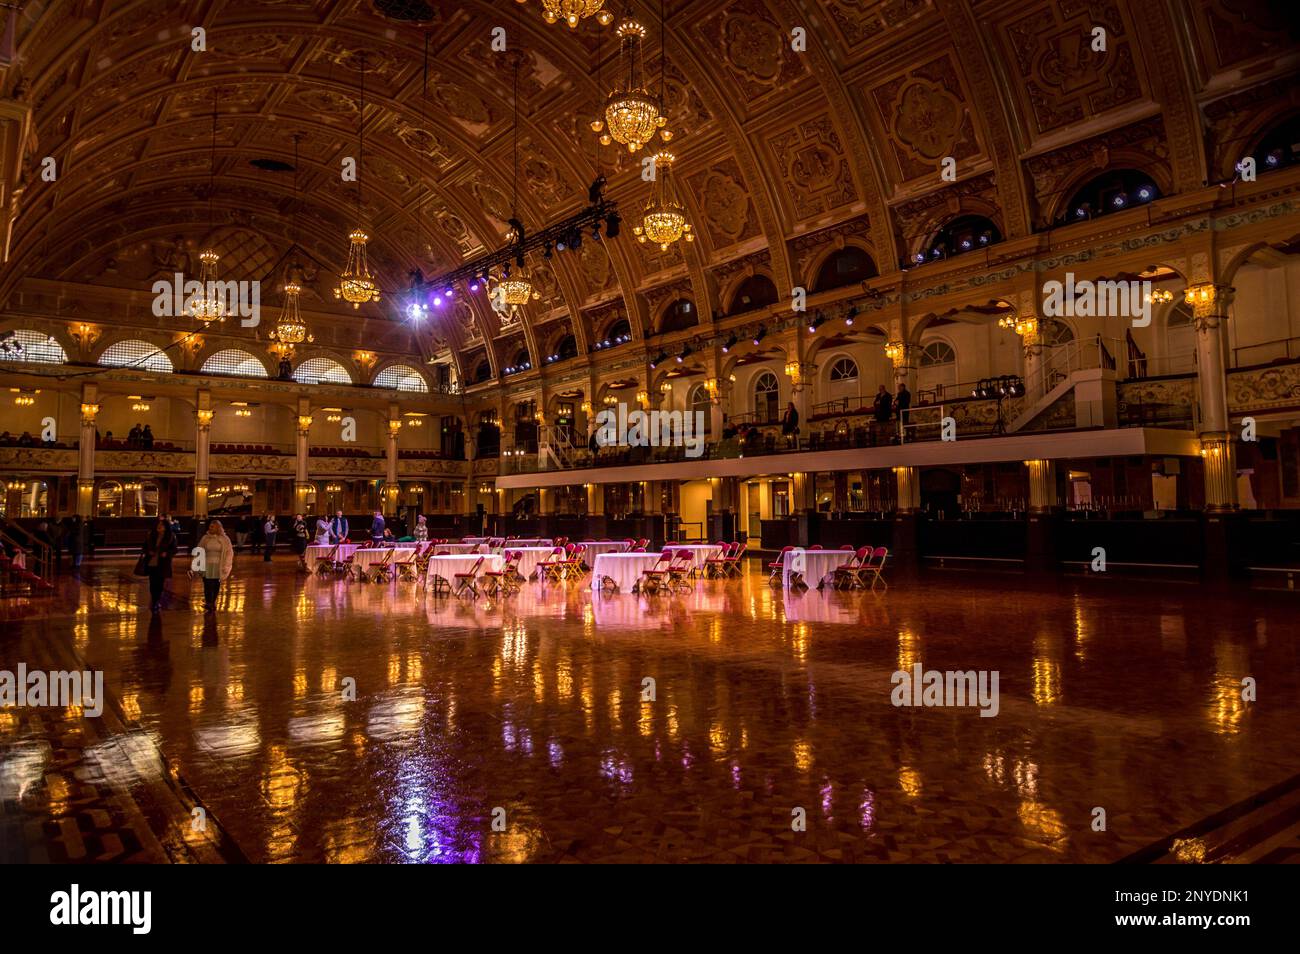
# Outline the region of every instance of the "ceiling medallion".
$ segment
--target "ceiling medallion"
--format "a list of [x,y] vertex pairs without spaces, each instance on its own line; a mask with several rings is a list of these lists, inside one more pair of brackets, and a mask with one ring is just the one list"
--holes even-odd
[[650,199],[645,207],[642,224],[633,228],[639,242],[652,241],[659,244],[661,251],[666,251],[670,245],[684,237],[688,243],[694,240],[691,226],[686,220],[685,208],[679,199],[671,175],[671,165],[676,158],[666,151],[661,151],[654,156],[655,177]]
[[553,24],[563,19],[570,29],[577,29],[580,20],[595,16],[600,25],[606,26],[615,18],[604,6],[604,0],[541,0],[543,9],[543,18],[549,24]]
[[607,98],[604,111],[604,121],[597,119],[591,123],[592,132],[601,133],[600,142],[605,146],[615,141],[627,146],[629,152],[636,152],[648,143],[657,131],[664,142],[671,141],[672,132],[666,128],[667,122],[660,100],[649,92],[645,83],[642,43],[646,35],[645,27],[629,17],[618,23],[617,32],[621,42],[618,72],[620,78]]

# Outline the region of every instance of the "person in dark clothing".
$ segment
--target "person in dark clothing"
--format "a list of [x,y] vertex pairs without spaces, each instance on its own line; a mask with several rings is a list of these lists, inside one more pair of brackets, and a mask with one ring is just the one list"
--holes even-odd
[[138,423],[132,427],[128,433],[127,442],[128,447],[134,449],[140,446],[143,432],[140,424]]
[[882,383],[879,388],[874,400],[874,416],[876,422],[881,424],[889,422],[892,412],[892,397]]
[[275,546],[278,529],[278,522],[275,514],[268,514],[265,519],[263,526],[264,558],[264,562],[271,562]]
[[293,370],[292,365],[289,359],[287,357],[280,359],[279,366],[279,379],[287,381],[292,379]]
[[292,547],[299,560],[299,569],[304,570],[308,569],[305,558],[305,551],[310,541],[310,530],[302,514],[295,514],[292,530]]
[[799,431],[799,414],[793,402],[790,402],[783,416],[781,425],[782,429],[782,434],[786,437],[787,441],[792,443],[797,442]]
[[371,538],[373,542],[377,544],[383,541],[385,528],[385,521],[380,511],[375,511],[371,531]]
[[901,423],[906,426],[908,423],[909,412],[911,401],[911,395],[905,383],[900,383],[894,401],[898,417]]
[[144,450],[150,450],[153,448],[154,438],[150,425],[146,424],[141,434],[141,444]]
[[68,532],[68,548],[74,572],[78,570],[87,547],[85,542],[86,524],[80,515],[75,515],[71,520]]
[[334,518],[330,523],[330,528],[334,543],[342,543],[347,541],[350,531],[349,523],[342,510],[338,510]]
[[146,538],[137,567],[137,572],[141,572],[148,577],[151,601],[151,611],[155,613],[160,612],[166,579],[172,576],[172,561],[176,548],[175,538],[171,531],[170,524],[160,516]]

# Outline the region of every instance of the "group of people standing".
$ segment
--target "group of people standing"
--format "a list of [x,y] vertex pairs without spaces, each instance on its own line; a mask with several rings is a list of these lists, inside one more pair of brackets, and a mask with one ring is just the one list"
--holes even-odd
[[[170,520],[161,515],[148,533],[136,566],[136,575],[148,577],[152,612],[160,613],[165,593],[165,581],[173,575],[172,563],[178,548],[177,535]],[[220,520],[210,520],[205,533],[196,544],[202,552],[201,572],[204,590],[204,609],[208,614],[215,611],[221,585],[232,574],[234,558],[234,548]]]
[[897,394],[891,395],[882,383],[873,401],[873,410],[875,421],[879,423],[886,423],[895,417],[905,426],[908,422],[911,399],[910,392],[904,383],[899,383]]

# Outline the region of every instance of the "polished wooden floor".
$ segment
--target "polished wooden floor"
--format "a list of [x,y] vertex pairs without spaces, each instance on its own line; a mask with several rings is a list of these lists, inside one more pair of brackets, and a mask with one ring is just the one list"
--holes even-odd
[[[585,585],[531,586],[504,601],[433,599],[407,583],[379,585],[308,579],[287,556],[268,564],[242,554],[215,616],[202,614],[200,584],[177,578],[163,613],[150,617],[144,584],[129,576],[130,560],[101,560],[63,584],[57,600],[5,608],[0,667],[102,668],[114,703],[100,720],[69,710],[0,710],[0,832],[5,860],[331,861],[1108,862],[1127,858],[1205,860],[1210,818],[1273,787],[1269,825],[1228,822],[1260,833],[1220,860],[1296,860],[1300,705],[1297,594],[1213,593],[1192,585],[939,573],[894,582],[887,594],[826,592],[789,596],[769,587],[756,561],[743,581],[700,583],[692,594],[595,597]],[[926,670],[997,670],[1001,710],[987,719],[972,708],[896,708],[890,701],[892,673],[920,662]],[[1242,701],[1241,680],[1258,682],[1258,702]],[[1105,809],[1105,831],[1094,831],[1095,808]],[[807,830],[792,830],[801,809]]]

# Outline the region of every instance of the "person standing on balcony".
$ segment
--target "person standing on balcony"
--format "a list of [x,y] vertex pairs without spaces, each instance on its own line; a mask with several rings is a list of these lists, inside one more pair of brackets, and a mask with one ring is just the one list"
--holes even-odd
[[276,542],[276,538],[278,530],[278,522],[275,514],[267,514],[263,525],[264,543],[264,562],[271,562]]
[[172,575],[172,561],[176,548],[176,542],[169,523],[165,518],[160,516],[156,521],[145,540],[136,568],[137,575],[143,575],[148,577],[151,602],[151,612],[156,614],[160,611],[165,590],[165,580]]
[[221,584],[230,574],[233,568],[234,549],[219,520],[211,520],[207,532],[198,543],[204,551],[205,561],[203,575],[204,597],[204,607],[206,614],[215,612]]
[[911,401],[911,395],[905,383],[900,383],[894,401],[900,423],[905,427],[909,422],[909,413]]
[[783,436],[786,438],[788,443],[797,445],[799,430],[799,413],[793,402],[789,402],[781,423]]
[[150,425],[146,424],[143,429],[141,435],[141,446],[146,450],[152,450],[154,443],[154,436]]

